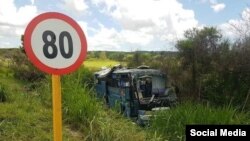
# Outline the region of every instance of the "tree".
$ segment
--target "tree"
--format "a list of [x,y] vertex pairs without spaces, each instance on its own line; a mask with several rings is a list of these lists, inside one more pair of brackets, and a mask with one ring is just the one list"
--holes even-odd
[[179,51],[179,56],[181,60],[183,69],[191,74],[191,77],[187,77],[187,79],[192,79],[190,80],[186,80],[189,85],[191,80],[191,88],[189,89],[189,93],[193,93],[193,96],[199,99],[201,96],[201,78],[203,74],[209,73],[209,71],[211,71],[213,67],[212,62],[214,62],[213,58],[216,53],[218,50],[222,41],[222,36],[218,30],[216,28],[212,27],[204,27],[203,29],[199,29],[195,28],[186,31],[184,35],[186,39],[180,40],[178,41],[176,46]]
[[132,58],[130,58],[130,60],[128,62],[128,67],[137,67],[143,64],[142,52],[136,51],[135,53],[134,51]]
[[[236,94],[234,94],[237,98],[239,102],[244,103],[243,107],[244,109],[247,104],[249,109],[250,107],[249,97],[250,93],[250,86],[248,85],[250,82],[250,73],[249,75],[250,69],[250,62],[249,64],[250,56],[250,8],[248,7],[242,12],[241,16],[241,20],[237,21],[231,21],[231,23],[230,23],[234,30],[234,33],[239,36],[236,37],[237,39],[232,48],[232,57],[230,58],[233,58],[232,63],[231,71],[234,77],[234,82],[238,82],[234,84],[236,89],[237,88]],[[242,99],[244,99],[244,102],[242,102]]]
[[106,52],[104,51],[102,51],[99,56],[100,59],[105,60],[107,59]]

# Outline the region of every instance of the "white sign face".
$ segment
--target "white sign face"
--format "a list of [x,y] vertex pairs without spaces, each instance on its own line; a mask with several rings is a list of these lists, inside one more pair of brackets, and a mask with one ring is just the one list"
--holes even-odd
[[[50,67],[59,69],[66,68],[74,64],[78,58],[80,54],[81,48],[81,43],[77,33],[75,29],[67,23],[61,20],[57,19],[47,19],[49,20],[45,20],[37,25],[32,34],[31,41],[32,50],[39,60],[44,64]],[[67,32],[67,36],[62,36],[62,32]],[[68,58],[64,56],[63,52],[65,52],[65,54],[68,54]],[[46,56],[46,53],[50,55]],[[52,38],[54,38],[55,37],[54,41]]]
[[81,28],[74,20],[67,16],[60,13],[52,12],[48,12],[50,13],[45,13],[38,16],[31,21],[26,29],[24,37],[24,47],[27,55],[33,64],[39,68],[39,69],[48,73],[55,74],[65,74],[73,71],[79,67],[82,63],[86,55],[87,49],[87,45],[85,36]]

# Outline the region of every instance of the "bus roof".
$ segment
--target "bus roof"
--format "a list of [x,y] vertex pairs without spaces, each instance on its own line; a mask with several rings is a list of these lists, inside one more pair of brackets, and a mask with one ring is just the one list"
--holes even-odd
[[112,73],[113,74],[130,74],[139,76],[146,75],[152,76],[155,75],[153,76],[157,75],[156,76],[160,75],[161,76],[165,75],[164,73],[159,70],[155,69],[152,69],[145,67],[131,68],[133,69],[127,68],[123,68],[120,66],[116,66],[112,68],[107,68],[97,72],[95,72],[95,76],[98,78],[104,78],[110,74]]
[[125,74],[129,73],[134,74],[163,74],[160,70],[152,69],[136,69],[138,68],[134,69],[129,69],[125,68],[123,69],[119,69],[114,71],[113,73],[116,74]]

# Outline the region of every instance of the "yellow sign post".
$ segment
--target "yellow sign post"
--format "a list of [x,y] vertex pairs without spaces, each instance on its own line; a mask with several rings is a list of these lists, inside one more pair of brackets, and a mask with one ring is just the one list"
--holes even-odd
[[28,25],[25,31],[24,38],[24,48],[27,55],[31,62],[40,70],[52,75],[52,84],[53,118],[54,141],[62,141],[62,120],[61,91],[61,87],[60,76],[66,74],[70,73],[74,71],[81,66],[86,56],[87,52],[87,43],[85,35],[78,23],[68,16],[61,13],[53,12],[46,12],[48,13],[43,13],[34,18]]
[[52,75],[52,90],[53,112],[53,120],[54,136],[54,141],[62,141],[62,122],[61,101],[61,88],[60,75]]

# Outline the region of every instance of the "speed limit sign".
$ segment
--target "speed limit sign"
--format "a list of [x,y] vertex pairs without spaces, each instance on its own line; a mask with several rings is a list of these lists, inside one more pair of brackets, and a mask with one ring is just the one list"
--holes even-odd
[[55,74],[60,75],[69,73],[75,70],[80,67],[84,60],[86,56],[87,48],[87,44],[85,35],[80,26],[71,18],[63,14],[55,12],[49,12],[37,16],[29,23],[25,31],[24,38],[24,46],[26,53],[30,60],[36,67],[45,72],[51,74]]

